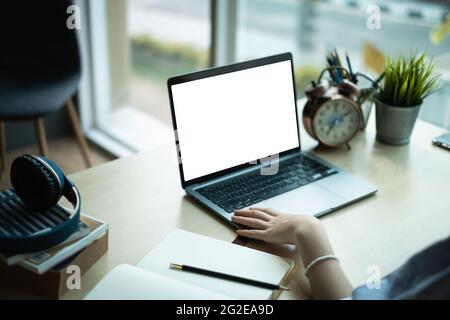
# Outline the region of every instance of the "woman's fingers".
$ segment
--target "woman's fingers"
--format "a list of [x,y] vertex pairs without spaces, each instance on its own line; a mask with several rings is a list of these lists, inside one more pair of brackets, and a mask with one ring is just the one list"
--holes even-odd
[[232,221],[239,224],[252,228],[257,229],[265,229],[269,226],[267,222],[260,219],[250,218],[249,217],[237,216],[236,215],[232,217]]
[[260,211],[268,214],[272,216],[278,216],[280,213],[277,211],[273,209],[269,208],[252,207],[248,208],[251,210],[253,210]]
[[267,233],[266,230],[253,230],[239,229],[235,232],[240,236],[241,236],[257,240],[261,240],[265,242]]
[[236,210],[234,214],[236,215],[234,216],[240,216],[254,218],[260,219],[264,221],[270,221],[272,217],[268,214],[262,211],[256,210]]

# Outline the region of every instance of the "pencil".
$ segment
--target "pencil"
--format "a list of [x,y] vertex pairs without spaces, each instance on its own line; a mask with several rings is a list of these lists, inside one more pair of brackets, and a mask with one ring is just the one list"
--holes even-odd
[[172,269],[185,271],[204,275],[222,279],[228,280],[259,287],[272,290],[289,290],[289,288],[283,286],[255,280],[245,278],[213,271],[199,268],[187,265],[180,264],[174,263],[170,263],[170,268]]
[[352,67],[350,61],[349,57],[347,53],[345,53],[347,63],[349,72],[350,74],[351,81],[356,84],[356,78],[354,74],[353,73]]
[[[341,67],[342,67],[342,65],[338,54],[336,48],[334,48],[335,62],[336,66]],[[337,72],[339,76],[339,82],[341,82],[341,80],[344,76],[343,72],[339,69],[337,69]]]

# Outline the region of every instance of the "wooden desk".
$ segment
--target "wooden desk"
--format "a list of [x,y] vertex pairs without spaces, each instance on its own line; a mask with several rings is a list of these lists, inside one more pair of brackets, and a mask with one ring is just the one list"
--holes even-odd
[[[418,121],[410,145],[396,147],[380,144],[375,141],[373,113],[368,129],[360,134],[351,142],[352,150],[314,150],[315,143],[302,130],[301,135],[303,148],[377,185],[379,189],[378,194],[320,218],[325,225],[336,253],[341,259],[342,266],[355,286],[366,282],[368,265],[378,265],[383,276],[400,265],[412,254],[435,241],[450,234],[450,203],[448,198],[450,194],[450,152],[431,145],[431,138],[444,131],[423,121]],[[117,160],[70,176],[77,185],[82,195],[82,211],[109,222],[110,226],[109,251],[98,263],[85,274],[82,280],[82,290],[69,292],[64,298],[83,298],[106,273],[121,263],[135,264],[159,243],[172,228],[177,227],[231,242],[235,237],[233,230],[205,210],[187,199],[180,185],[175,150],[172,140],[167,145],[123,159]],[[292,284],[293,292],[285,293],[282,298],[304,298],[306,294],[305,280],[301,272]],[[261,247],[260,243],[251,243],[252,247]],[[8,296],[8,292],[3,292],[1,296]]]

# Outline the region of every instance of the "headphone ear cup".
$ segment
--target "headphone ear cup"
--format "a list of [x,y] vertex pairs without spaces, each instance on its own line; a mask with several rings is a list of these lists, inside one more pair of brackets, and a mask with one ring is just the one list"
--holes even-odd
[[53,206],[58,202],[61,197],[61,187],[57,177],[53,172],[37,159],[28,155],[24,155],[14,160],[11,167],[11,182],[16,193],[26,205],[35,210],[43,210]]

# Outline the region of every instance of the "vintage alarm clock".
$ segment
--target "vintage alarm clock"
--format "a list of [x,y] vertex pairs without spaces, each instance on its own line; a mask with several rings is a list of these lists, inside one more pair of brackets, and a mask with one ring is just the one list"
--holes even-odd
[[306,89],[305,94],[308,99],[303,110],[303,123],[306,130],[310,136],[317,140],[321,144],[332,147],[336,147],[345,145],[350,149],[349,142],[361,128],[363,120],[361,109],[357,102],[357,100],[361,93],[358,87],[352,82],[347,79],[342,79],[339,84],[331,85],[328,81],[324,80],[321,81],[319,76],[319,82],[314,82]]

